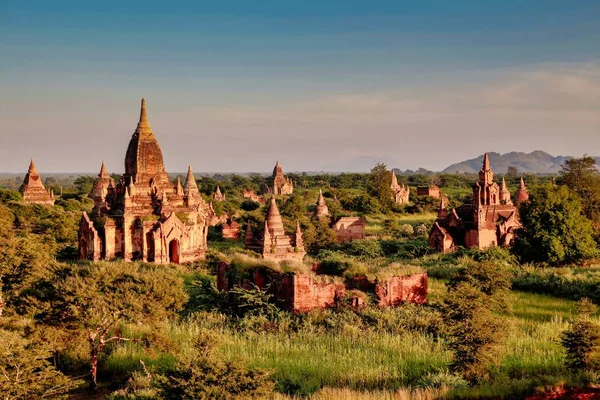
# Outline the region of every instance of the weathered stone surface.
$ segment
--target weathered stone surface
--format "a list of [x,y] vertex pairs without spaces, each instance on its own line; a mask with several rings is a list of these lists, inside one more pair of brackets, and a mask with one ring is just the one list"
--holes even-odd
[[332,227],[336,234],[336,238],[339,243],[353,240],[364,239],[366,230],[366,221],[365,217],[340,217],[334,224]]
[[116,257],[129,261],[138,260],[159,263],[182,263],[204,258],[207,247],[207,234],[210,209],[200,194],[190,165],[185,186],[178,180],[175,185],[170,181],[164,167],[161,149],[148,123],[145,100],[142,99],[140,119],[128,147],[125,162],[125,173],[116,185],[107,173],[104,162],[99,176],[90,195],[95,201],[95,206],[91,215],[83,214],[78,235],[79,251],[79,258],[92,260],[103,259],[107,260]]
[[465,204],[450,211],[446,209],[445,198],[441,201],[437,219],[432,228],[429,238],[430,246],[441,252],[453,251],[457,246],[485,248],[492,246],[507,246],[511,244],[514,238],[515,232],[520,226],[517,208],[513,205],[504,179],[500,188],[493,180],[493,173],[486,153],[481,171],[479,173],[479,180],[473,187],[473,204]]
[[35,165],[33,158],[32,157],[29,168],[22,185],[19,189],[23,196],[24,202],[27,204],[38,204],[50,206],[54,205],[55,198],[53,192],[45,189],[44,185]]

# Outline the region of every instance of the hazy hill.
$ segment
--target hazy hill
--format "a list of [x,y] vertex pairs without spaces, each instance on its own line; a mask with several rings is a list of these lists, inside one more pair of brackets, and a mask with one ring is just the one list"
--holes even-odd
[[[488,153],[493,170],[499,173],[506,173],[509,166],[513,166],[517,168],[519,172],[528,173],[550,174],[558,172],[561,168],[561,163],[573,157],[567,156],[553,156],[543,151],[538,150],[530,153],[516,152],[512,152],[504,154],[493,152]],[[453,164],[442,171],[446,173],[455,173],[459,172],[468,173],[477,173],[481,168],[483,160],[483,154],[479,157]],[[597,164],[600,164],[600,157],[595,157]]]

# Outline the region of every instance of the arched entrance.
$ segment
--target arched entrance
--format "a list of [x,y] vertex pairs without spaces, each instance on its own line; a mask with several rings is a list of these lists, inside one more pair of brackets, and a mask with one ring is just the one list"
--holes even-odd
[[169,261],[172,263],[179,263],[180,255],[180,249],[179,242],[175,239],[173,239],[169,244]]

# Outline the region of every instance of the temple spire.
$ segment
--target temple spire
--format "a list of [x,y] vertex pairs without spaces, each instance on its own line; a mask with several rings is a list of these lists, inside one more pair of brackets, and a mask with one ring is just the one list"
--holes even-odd
[[485,153],[484,156],[482,171],[486,171],[490,170],[490,163],[488,155],[488,153]]
[[28,171],[29,173],[33,173],[38,174],[34,161],[33,156],[30,161],[30,165]]
[[271,232],[276,235],[285,235],[284,228],[282,218],[278,209],[276,201],[275,196],[272,196],[266,217],[265,222],[268,222],[268,226]]
[[501,188],[502,193],[503,191],[507,190],[506,181],[505,183],[505,179],[506,178],[502,177]]
[[392,173],[391,183],[391,187],[394,188],[400,187],[399,186],[398,182],[397,177],[394,170],[392,169],[391,173]]
[[517,190],[515,197],[515,203],[518,204],[529,201],[529,193],[526,187],[523,178],[521,176],[519,188]]
[[102,160],[101,168],[100,172],[98,176],[101,177],[108,177],[108,175],[109,175],[106,167],[105,162],[106,161]]
[[142,98],[141,101],[141,107],[139,123],[148,123],[146,109],[146,102],[144,98]]
[[318,203],[316,204],[321,205],[325,205],[325,203],[326,205],[325,200],[323,196],[321,188],[319,192]]
[[183,193],[183,189],[181,184],[181,180],[179,176],[177,178],[176,190],[176,194],[178,195],[182,195]]
[[149,140],[154,138],[153,132],[149,124],[147,116],[146,106],[146,102],[144,98],[142,98],[141,103],[140,118],[137,127],[137,133],[143,133]]
[[192,169],[191,165],[189,165],[186,179],[184,187],[185,192],[189,194],[190,191],[198,193],[199,192],[194,175]]

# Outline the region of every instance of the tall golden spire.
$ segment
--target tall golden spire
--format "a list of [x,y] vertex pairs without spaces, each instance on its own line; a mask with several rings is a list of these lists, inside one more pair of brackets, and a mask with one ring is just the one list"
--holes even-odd
[[153,138],[153,132],[149,124],[147,116],[146,106],[146,102],[143,97],[141,100],[141,105],[140,116],[136,131],[142,136],[142,135],[147,138]]
[[144,98],[142,98],[141,101],[141,109],[139,122],[141,123],[146,122],[146,123],[148,122],[147,118],[146,109],[146,102]]

